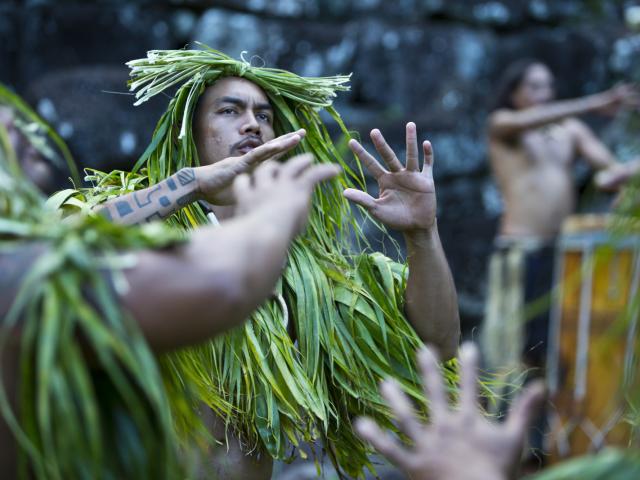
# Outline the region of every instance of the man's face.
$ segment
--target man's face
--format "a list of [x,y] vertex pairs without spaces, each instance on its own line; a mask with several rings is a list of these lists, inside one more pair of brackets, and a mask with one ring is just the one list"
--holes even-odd
[[520,84],[515,90],[512,96],[513,105],[518,109],[528,108],[546,103],[550,101],[554,98],[554,79],[550,70],[544,64],[532,64],[527,70]]
[[206,89],[200,100],[194,120],[194,136],[201,164],[211,164],[226,158],[240,156],[275,137],[273,125],[273,110],[263,90],[253,83],[245,79],[237,77],[225,77]]

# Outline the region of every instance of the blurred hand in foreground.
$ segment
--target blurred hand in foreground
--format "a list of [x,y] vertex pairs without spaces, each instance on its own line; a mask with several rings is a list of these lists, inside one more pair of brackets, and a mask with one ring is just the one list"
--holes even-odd
[[355,425],[357,433],[414,480],[500,480],[514,478],[517,472],[527,430],[544,398],[544,388],[541,382],[531,382],[514,401],[508,417],[504,423],[490,422],[482,413],[477,404],[477,377],[478,351],[474,345],[467,343],[462,346],[460,353],[461,372],[460,405],[455,411],[449,408],[447,396],[438,367],[438,358],[426,347],[419,352],[418,358],[425,388],[425,394],[430,403],[430,424],[423,424],[417,419],[410,402],[395,380],[387,380],[381,384],[381,393],[397,417],[399,428],[413,443],[411,447],[403,445],[389,432],[385,432],[371,419],[359,418]]

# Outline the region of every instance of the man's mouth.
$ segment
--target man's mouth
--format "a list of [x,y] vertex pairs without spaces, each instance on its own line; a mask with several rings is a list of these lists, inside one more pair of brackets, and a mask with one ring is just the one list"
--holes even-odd
[[234,146],[233,150],[239,152],[242,156],[257,147],[263,144],[262,140],[257,137],[250,137],[238,143]]

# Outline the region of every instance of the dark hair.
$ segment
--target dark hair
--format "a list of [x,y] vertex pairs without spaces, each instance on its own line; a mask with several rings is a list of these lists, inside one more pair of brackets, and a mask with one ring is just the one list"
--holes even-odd
[[504,108],[515,109],[511,98],[513,93],[522,82],[527,71],[532,65],[545,63],[535,59],[529,58],[516,61],[510,64],[505,70],[498,82],[497,92],[490,110],[491,111]]

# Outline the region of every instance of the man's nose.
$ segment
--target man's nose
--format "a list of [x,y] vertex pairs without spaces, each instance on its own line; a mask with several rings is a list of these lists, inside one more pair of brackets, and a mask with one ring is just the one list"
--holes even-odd
[[255,116],[252,112],[246,112],[244,121],[243,121],[241,134],[249,134],[260,135],[260,125]]

